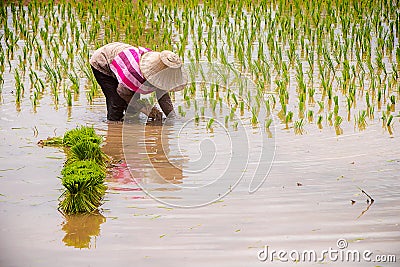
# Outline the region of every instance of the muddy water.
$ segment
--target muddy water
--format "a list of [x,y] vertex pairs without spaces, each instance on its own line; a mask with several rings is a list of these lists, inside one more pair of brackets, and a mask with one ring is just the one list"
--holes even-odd
[[[1,266],[234,266],[256,266],[286,264],[278,262],[259,262],[256,254],[267,244],[271,250],[323,250],[336,247],[336,241],[341,238],[348,240],[348,249],[371,250],[374,254],[389,254],[400,255],[400,197],[399,174],[400,168],[399,137],[391,137],[377,124],[362,132],[346,129],[344,135],[336,136],[334,130],[327,126],[323,131],[308,129],[305,135],[296,135],[283,129],[284,125],[277,125],[275,134],[276,152],[271,171],[262,187],[254,195],[247,192],[248,181],[246,177],[228,196],[213,204],[193,209],[171,207],[157,201],[142,191],[141,187],[130,174],[125,161],[122,142],[123,125],[104,123],[105,107],[101,97],[91,108],[83,103],[75,106],[69,117],[67,109],[62,107],[56,110],[50,105],[44,105],[33,114],[28,107],[17,114],[12,100],[1,105],[0,229]],[[108,188],[106,200],[99,215],[64,217],[56,210],[61,187],[58,177],[65,157],[63,151],[55,148],[41,148],[36,145],[37,140],[62,133],[84,122],[93,125],[99,133],[105,136],[104,151],[113,158],[114,168],[110,170],[107,180]],[[182,190],[171,190],[171,184],[193,185],[193,176],[170,165],[164,160],[169,156],[184,166],[199,154],[195,149],[186,150],[186,155],[177,155],[176,126],[168,126],[163,138],[169,138],[168,149],[160,149],[160,126],[145,126],[139,120],[131,139],[146,147],[148,152],[154,151],[151,165],[130,166],[140,182],[145,182],[153,192],[162,192],[162,199],[175,200],[186,196]],[[394,264],[358,263],[337,262],[336,266],[398,266]],[[152,178],[157,170],[165,177],[172,177],[172,184]],[[360,189],[364,190],[376,201],[368,207],[366,195]],[[141,159],[132,150],[127,157]],[[298,263],[299,266],[309,266],[311,263]]]
[[[36,110],[32,107],[28,84],[20,106],[15,105],[13,72],[4,71],[5,82],[0,101],[0,266],[235,266],[294,265],[274,258],[274,262],[259,262],[257,253],[268,244],[270,250],[315,250],[319,253],[330,248],[337,249],[337,239],[346,239],[350,250],[369,250],[375,254],[395,255],[400,262],[400,190],[399,118],[395,116],[392,137],[382,128],[378,118],[380,111],[365,131],[354,130],[352,122],[342,124],[343,134],[338,136],[334,127],[323,124],[323,130],[319,130],[315,123],[305,124],[303,135],[295,135],[293,129],[286,130],[276,117],[276,127],[272,132],[276,147],[275,156],[269,176],[257,192],[249,195],[248,188],[257,161],[251,161],[245,171],[240,164],[227,168],[234,173],[229,177],[234,181],[243,178],[230,194],[214,203],[197,208],[176,208],[181,203],[198,204],[201,199],[191,188],[212,182],[215,173],[225,172],[231,154],[220,148],[228,148],[224,133],[217,126],[212,134],[203,127],[189,126],[181,133],[182,122],[164,126],[144,126],[141,119],[124,130],[122,125],[105,123],[104,98],[96,98],[93,105],[87,105],[85,91],[76,96],[69,110],[63,100],[55,107],[48,87]],[[58,178],[65,158],[64,151],[56,148],[42,148],[35,145],[39,139],[62,134],[67,130],[82,124],[94,125],[96,131],[105,137],[103,149],[113,160],[107,179],[108,188],[105,201],[98,214],[65,217],[56,210],[62,187]],[[212,155],[213,149],[203,137],[218,145],[220,158],[211,158],[215,163],[206,174],[191,171],[202,156]],[[328,266],[398,266],[398,263],[342,262],[332,263],[327,259]],[[258,134],[255,130],[250,137],[254,151],[260,148]],[[339,114],[346,119],[346,105],[341,100]],[[321,265],[318,263],[296,263],[297,266]],[[361,190],[365,190],[374,200],[373,204]],[[16,56],[11,63],[14,68],[18,64]],[[360,100],[358,111],[366,108]],[[129,128],[129,136],[122,132]],[[293,101],[291,109],[297,110]],[[228,62],[235,59],[228,55]],[[184,99],[178,93],[176,99]],[[292,69],[291,78],[296,77]],[[10,16],[8,25],[13,24]]]

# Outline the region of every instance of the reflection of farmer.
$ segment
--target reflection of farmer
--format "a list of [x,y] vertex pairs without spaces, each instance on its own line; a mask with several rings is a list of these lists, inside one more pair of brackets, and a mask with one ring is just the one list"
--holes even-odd
[[187,84],[187,78],[182,68],[182,63],[178,56],[170,51],[154,52],[149,49],[141,47],[137,48],[127,44],[116,42],[106,45],[96,50],[90,59],[90,63],[95,77],[100,86],[106,98],[107,110],[107,119],[110,121],[121,121],[129,103],[135,111],[139,111],[154,119],[160,118],[161,114],[140,102],[140,94],[147,94],[155,91],[158,102],[163,112],[168,116],[173,110],[173,106],[168,92],[181,90]]
[[[107,134],[103,151],[113,159],[114,167],[112,171],[112,176],[108,177],[108,181],[114,182],[118,182],[119,184],[132,183],[130,172],[135,179],[145,182],[162,183],[181,183],[183,178],[182,168],[185,158],[180,153],[178,154],[170,145],[170,137],[175,135],[173,128],[168,126],[148,125],[144,126],[137,124],[125,124],[122,128],[122,124],[108,124]],[[128,172],[126,164],[123,160],[124,156],[126,161],[130,166]],[[129,138],[123,139],[123,130],[125,136],[129,134]]]

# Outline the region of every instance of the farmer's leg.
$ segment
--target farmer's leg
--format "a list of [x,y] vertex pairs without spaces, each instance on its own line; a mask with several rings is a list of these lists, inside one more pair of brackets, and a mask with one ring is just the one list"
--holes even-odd
[[120,121],[123,119],[124,113],[127,107],[127,103],[117,94],[118,81],[114,78],[110,76],[106,75],[92,67],[92,70],[96,79],[100,86],[106,98],[107,110],[107,120],[112,121]]
[[129,112],[133,114],[140,112],[144,106],[140,103],[138,101],[140,98],[140,93],[136,92],[134,92],[131,90],[125,87],[120,84],[117,88],[117,92],[120,97],[124,99],[130,108],[129,107]]

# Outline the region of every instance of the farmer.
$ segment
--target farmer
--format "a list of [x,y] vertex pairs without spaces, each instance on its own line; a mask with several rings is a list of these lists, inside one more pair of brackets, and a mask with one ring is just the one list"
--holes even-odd
[[168,92],[182,90],[187,82],[187,77],[182,67],[182,62],[176,54],[167,50],[160,52],[154,52],[149,49],[141,47],[134,47],[128,44],[118,42],[114,42],[106,45],[96,50],[93,54],[89,61],[94,75],[102,90],[106,98],[107,112],[107,121],[122,121],[126,110],[129,104],[136,112],[142,112],[154,120],[162,119],[162,114],[158,109],[142,104],[139,100],[141,94],[148,94],[155,91],[160,106],[165,115],[174,114],[173,105]]

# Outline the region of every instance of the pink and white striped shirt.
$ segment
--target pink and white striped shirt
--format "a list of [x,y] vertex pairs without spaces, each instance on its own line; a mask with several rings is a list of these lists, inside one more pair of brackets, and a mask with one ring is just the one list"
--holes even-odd
[[146,52],[151,51],[150,49],[142,47],[131,47],[133,48],[126,49],[119,53],[112,61],[110,65],[110,69],[115,75],[119,83],[131,90],[143,94],[147,94],[156,91],[154,87],[143,85],[146,81],[140,70],[139,65],[140,59],[142,55]]

